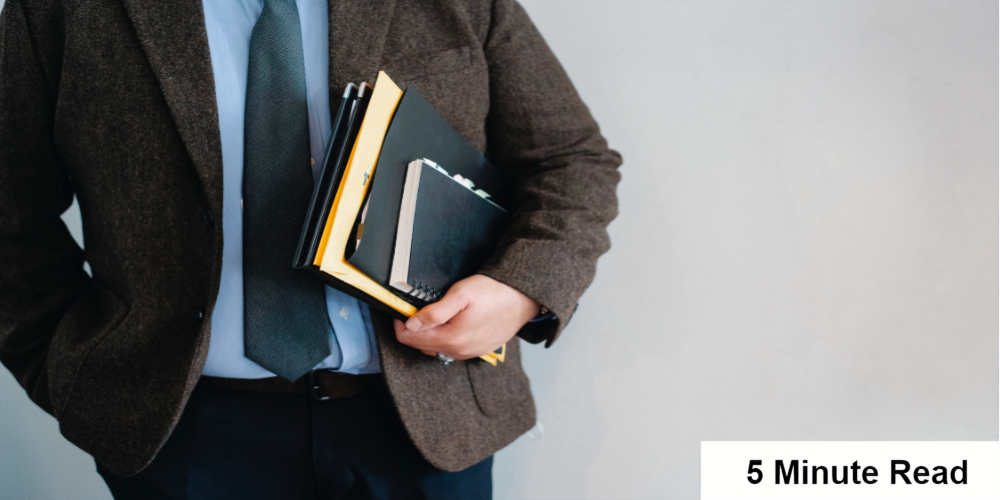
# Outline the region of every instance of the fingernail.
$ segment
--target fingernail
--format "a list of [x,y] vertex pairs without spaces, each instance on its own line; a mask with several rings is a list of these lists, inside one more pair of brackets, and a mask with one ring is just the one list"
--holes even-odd
[[413,331],[419,331],[423,327],[423,323],[419,319],[415,317],[411,317],[406,323],[406,329]]

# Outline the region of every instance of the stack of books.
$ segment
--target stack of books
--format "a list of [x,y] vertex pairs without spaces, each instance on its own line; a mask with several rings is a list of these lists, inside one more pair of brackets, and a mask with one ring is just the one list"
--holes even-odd
[[[423,306],[440,299],[452,284],[475,273],[494,250],[501,234],[508,224],[509,182],[485,157],[446,123],[412,86],[402,91],[384,72],[380,72],[374,86],[349,84],[332,119],[332,135],[315,188],[292,266],[315,274],[327,284],[391,316],[404,321]],[[481,357],[492,364],[503,360],[504,347]]]

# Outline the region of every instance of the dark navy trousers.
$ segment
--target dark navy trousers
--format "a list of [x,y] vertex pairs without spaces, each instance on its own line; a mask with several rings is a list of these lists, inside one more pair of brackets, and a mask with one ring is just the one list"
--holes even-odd
[[386,389],[373,390],[354,397],[319,402],[307,396],[231,390],[197,386],[173,434],[151,464],[137,475],[123,479],[98,464],[98,469],[116,500],[190,499],[195,500],[258,499],[492,499],[492,457],[460,472],[445,472],[432,467],[409,440]]

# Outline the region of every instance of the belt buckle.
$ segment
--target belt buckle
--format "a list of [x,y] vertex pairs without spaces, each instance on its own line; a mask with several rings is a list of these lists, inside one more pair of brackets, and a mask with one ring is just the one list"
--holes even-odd
[[310,395],[314,401],[320,402],[325,401],[331,398],[327,396],[320,396],[317,392],[317,390],[322,388],[318,384],[315,376],[316,370],[312,370],[309,372],[308,383],[309,387],[308,390]]

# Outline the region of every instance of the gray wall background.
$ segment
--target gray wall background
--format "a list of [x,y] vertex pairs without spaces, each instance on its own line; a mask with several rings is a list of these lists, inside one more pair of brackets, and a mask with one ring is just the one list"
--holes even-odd
[[[610,230],[614,246],[566,334],[551,350],[530,346],[523,351],[545,433],[522,438],[496,456],[495,491],[500,499],[583,499],[698,498],[700,440],[998,440],[998,3],[989,0],[699,1],[524,1],[527,9],[579,88],[613,147],[622,152],[621,214]],[[56,422],[31,404],[7,371],[0,369],[0,499],[109,498],[88,456],[59,437]],[[79,236],[79,214],[73,209],[64,217]]]

